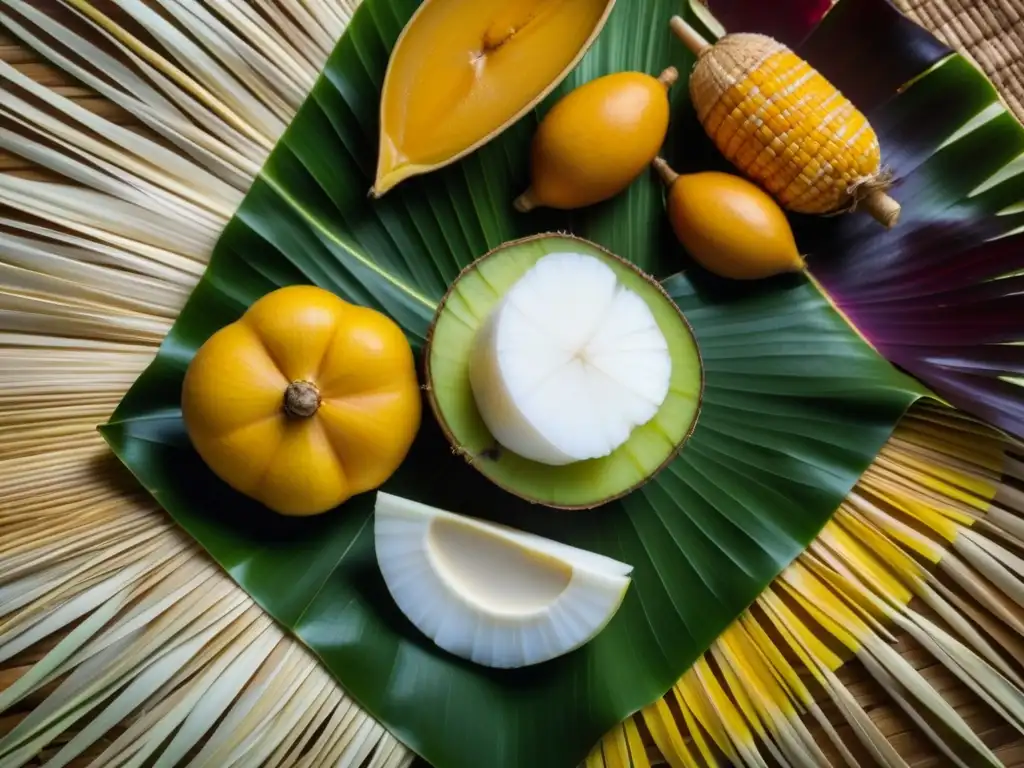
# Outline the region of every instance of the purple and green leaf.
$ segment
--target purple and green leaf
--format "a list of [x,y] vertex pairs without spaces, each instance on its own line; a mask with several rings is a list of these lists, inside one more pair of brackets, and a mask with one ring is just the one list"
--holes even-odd
[[794,46],[804,39],[832,6],[831,0],[790,0],[786,2],[766,2],[762,0],[710,0],[707,4],[716,19],[730,32],[757,32],[771,36],[787,45]]
[[[895,178],[891,193],[904,206],[900,222],[889,232],[862,214],[798,223],[798,233],[812,272],[850,320],[881,354],[929,386],[938,396],[1016,436],[1024,436],[1024,389],[1012,381],[1024,373],[1024,278],[1013,274],[1024,270],[1024,233],[1024,209],[1015,213],[1013,207],[1024,200],[1024,174],[1003,171],[1024,152],[1024,128],[1000,106],[996,92],[981,73],[960,56],[951,56],[892,98],[867,112],[879,134],[885,163]],[[951,91],[958,94],[956,101],[946,98]]]
[[[900,12],[887,0],[844,0],[829,10],[830,0],[794,0],[780,4],[750,0],[711,0],[709,6],[728,32],[751,31],[766,33],[792,46],[865,112],[879,136],[884,163],[895,180],[891,193],[903,206],[900,223],[889,232],[863,213],[829,218],[793,216],[792,221],[812,273],[848,318],[882,355],[926,384],[937,396],[1019,437],[1024,437],[1024,388],[1014,381],[1024,381],[1024,273],[1024,235],[1024,164],[1009,165],[1024,154],[1024,128],[1000,106],[998,94],[982,73]],[[688,171],[711,166],[734,171],[698,133],[690,129],[677,164]]]

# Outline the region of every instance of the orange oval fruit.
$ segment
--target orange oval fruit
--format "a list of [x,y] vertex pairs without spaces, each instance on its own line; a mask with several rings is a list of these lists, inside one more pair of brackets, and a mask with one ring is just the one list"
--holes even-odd
[[531,146],[531,187],[515,201],[516,209],[524,212],[540,206],[562,209],[574,209],[604,201],[626,189],[647,167],[661,148],[669,125],[670,107],[667,89],[679,75],[674,68],[667,68],[658,79],[642,72],[620,72],[595,79],[572,91],[555,104],[539,125]]
[[805,265],[797,247],[788,219],[774,199],[758,186],[737,175],[712,171],[681,175],[674,174],[660,158],[655,164],[669,186],[666,203],[669,220],[678,240],[701,266],[720,276],[733,279],[760,279],[787,272],[802,270]]

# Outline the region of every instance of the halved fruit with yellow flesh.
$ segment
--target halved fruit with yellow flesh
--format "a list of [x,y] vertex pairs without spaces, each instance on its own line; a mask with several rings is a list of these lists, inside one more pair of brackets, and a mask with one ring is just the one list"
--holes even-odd
[[691,432],[698,415],[703,379],[699,352],[688,322],[659,285],[631,264],[589,242],[569,235],[549,234],[507,243],[471,264],[451,286],[434,319],[426,353],[429,401],[442,427],[457,451],[497,485],[530,501],[560,508],[586,508],[603,504],[641,486],[672,458]]
[[615,615],[630,585],[631,566],[606,557],[525,532],[453,513],[378,491],[375,507],[375,549],[384,580],[397,605],[416,627],[446,651],[489,667],[511,668],[537,664],[568,653],[594,638]]
[[598,36],[616,0],[425,0],[407,23],[391,52],[381,95],[379,159],[372,195],[380,196],[407,178],[439,169],[463,157],[495,137],[534,107],[567,76]]

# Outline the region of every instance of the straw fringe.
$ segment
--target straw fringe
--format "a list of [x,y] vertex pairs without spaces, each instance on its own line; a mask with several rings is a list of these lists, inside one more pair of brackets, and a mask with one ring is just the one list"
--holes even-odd
[[[857,765],[867,760],[888,766],[908,765],[908,757],[895,750],[877,720],[836,674],[844,662],[854,658],[950,765],[1004,764],[948,701],[948,690],[936,688],[896,649],[890,628],[897,628],[919,651],[948,673],[947,684],[966,690],[1019,733],[1024,733],[1024,670],[1020,663],[1024,634],[1015,625],[1024,614],[1020,591],[1024,581],[1018,556],[970,526],[985,519],[995,497],[1017,480],[1004,473],[1011,447],[996,433],[936,407],[917,405],[903,421],[881,455],[815,542],[716,643],[665,699],[640,714],[656,745],[671,766],[740,764]],[[926,566],[949,561],[946,539],[971,552],[969,563],[959,560],[952,579]],[[987,596],[967,618],[957,604],[974,587]],[[1024,520],[1024,505],[1002,508],[1003,513]],[[625,736],[611,733],[602,747],[607,757],[610,738],[621,746]],[[1004,616],[984,609],[990,604],[1007,610]],[[1006,628],[1017,629],[1008,644]],[[820,703],[832,700],[828,715]]]
[[[147,127],[128,130],[0,62],[1,111],[14,128],[0,131],[0,145],[67,180],[58,184],[0,174],[0,511],[0,714],[0,768],[47,759],[47,765],[256,765],[408,767],[414,757],[353,703],[304,648],[274,625],[125,474],[94,431],[148,362],[201,273],[215,240],[309,87],[356,4],[342,0],[222,0],[210,2],[115,0],[134,28],[126,29],[81,0],[68,0],[94,30],[87,40],[23,0],[6,0],[0,24]],[[912,727],[950,765],[998,764],[1000,756],[975,733],[955,703],[975,702],[1024,733],[1024,562],[1022,558],[1024,457],[1018,447],[964,415],[923,404],[914,408],[821,535],[663,698],[612,731],[587,759],[587,766],[712,765],[906,765],[914,758],[890,740],[894,729]],[[878,708],[848,679],[851,668],[869,676]],[[139,43],[143,29],[162,46],[158,53]]]
[[[23,765],[39,754],[58,767],[88,754],[91,765],[136,764],[156,754],[164,766],[192,754],[193,765],[250,765],[268,758],[281,765],[360,764],[394,768],[410,765],[412,756],[349,699],[309,653],[281,630],[126,478],[95,432],[150,359],[200,274],[214,244],[263,160],[310,87],[353,10],[351,3],[287,3],[263,16],[247,3],[161,3],[178,28],[134,1],[117,4],[167,46],[164,57],[151,55],[131,36],[85,3],[74,3],[135,66],[131,69],[27,3],[11,0],[0,13],[3,26],[151,128],[152,136],[117,126],[0,62],[1,112],[18,130],[0,130],[0,146],[77,184],[51,183],[5,175],[0,180],[0,434],[0,660],[10,665],[0,676],[0,712],[27,700],[39,706],[0,722],[0,765]],[[61,641],[33,665],[18,662],[33,646],[59,634]],[[223,67],[213,67],[181,30],[210,47]],[[313,11],[318,25],[293,25]]]

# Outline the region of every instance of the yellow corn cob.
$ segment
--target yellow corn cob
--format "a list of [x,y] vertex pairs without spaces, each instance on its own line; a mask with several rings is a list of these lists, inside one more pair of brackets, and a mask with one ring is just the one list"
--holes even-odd
[[895,224],[901,207],[887,194],[878,138],[864,115],[822,75],[784,45],[765,35],[741,33],[727,35],[711,46],[677,15],[670,20],[673,31],[699,57],[690,78],[690,94],[700,122],[721,153],[743,173],[769,191],[784,208],[800,213],[821,214],[852,210],[860,206],[889,228]]

